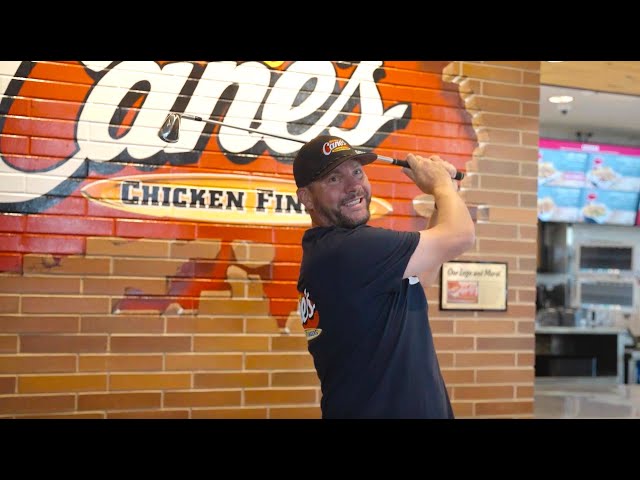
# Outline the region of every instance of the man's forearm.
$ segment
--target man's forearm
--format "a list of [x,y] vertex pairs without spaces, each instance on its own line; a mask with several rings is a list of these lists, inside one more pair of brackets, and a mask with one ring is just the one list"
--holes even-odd
[[460,255],[471,247],[475,241],[475,226],[468,209],[465,203],[456,191],[450,188],[434,191],[434,197],[438,215],[429,222],[431,228],[440,230],[447,238],[448,245],[451,249],[450,254],[454,257]]
[[429,221],[427,227],[427,229],[429,229],[436,225],[438,220],[438,210],[434,200],[434,205],[431,216],[430,215]]
[[[426,288],[434,283],[440,270],[441,264],[436,268],[422,272],[418,275],[420,280],[421,285]],[[427,229],[428,230],[434,227],[439,224],[440,220],[440,212],[434,200],[434,206],[430,217],[428,222]],[[475,227],[472,225],[473,230],[475,231]],[[468,208],[467,213],[468,215]],[[466,204],[465,207],[466,210]]]

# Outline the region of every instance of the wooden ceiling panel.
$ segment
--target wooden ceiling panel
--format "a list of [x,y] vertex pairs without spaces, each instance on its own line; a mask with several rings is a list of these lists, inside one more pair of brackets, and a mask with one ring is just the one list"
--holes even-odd
[[569,61],[554,63],[542,61],[540,71],[540,80],[541,84],[630,95],[640,96],[640,61]]

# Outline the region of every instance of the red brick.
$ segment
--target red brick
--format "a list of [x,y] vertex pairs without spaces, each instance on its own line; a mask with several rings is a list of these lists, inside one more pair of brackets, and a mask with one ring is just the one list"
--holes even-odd
[[67,353],[106,352],[107,348],[107,335],[82,335],[78,336],[72,335],[22,335],[20,345],[21,353]]
[[27,395],[5,396],[0,397],[0,413],[5,415],[9,414],[59,412],[72,411],[75,407],[75,395],[71,394],[65,395]]
[[24,294],[37,293],[70,294],[80,294],[80,287],[81,283],[80,278],[62,278],[50,276],[9,277],[3,275],[0,279],[0,293],[20,293]]
[[100,255],[118,257],[146,257],[175,258],[168,254],[169,250],[169,242],[162,240],[132,239],[94,237],[96,238],[87,238],[87,255]]
[[231,390],[227,391],[197,391],[175,392],[167,392],[164,394],[163,405],[168,408],[183,407],[187,407],[191,408],[196,407],[231,406],[240,406],[241,398],[241,394],[240,390]]
[[106,314],[110,312],[110,300],[108,297],[90,296],[86,295],[74,297],[70,296],[47,296],[25,295],[22,298],[22,313],[64,314],[71,313],[88,314],[92,313],[97,314]]
[[107,412],[107,419],[189,419],[189,410],[182,410],[157,410],[145,411],[139,410],[127,412]]
[[137,393],[115,393],[93,394],[79,394],[78,399],[78,410],[124,410],[152,408],[160,408],[161,404],[161,393],[157,392]]
[[533,414],[533,401],[514,401],[512,402],[480,402],[476,404],[476,413],[478,416],[485,415],[506,415]]
[[196,225],[187,223],[157,222],[146,220],[142,222],[138,220],[132,220],[116,219],[115,235],[119,237],[140,238],[184,239],[189,240],[194,239],[196,235]]
[[191,354],[167,354],[166,359],[165,370],[178,371],[182,370],[186,371],[199,370],[238,370],[242,369],[242,353],[232,354],[208,354],[195,353]]
[[84,333],[163,333],[164,329],[164,320],[158,316],[142,316],[128,315],[116,316],[81,316],[80,331]]
[[16,390],[16,376],[0,376],[0,395],[13,394],[17,393]]
[[41,253],[62,254],[75,254],[84,253],[85,241],[84,237],[63,236],[45,235],[23,235],[19,236],[11,235],[0,235],[0,250],[7,252]]
[[108,372],[127,371],[155,371],[162,370],[163,366],[163,359],[161,355],[115,355],[111,354],[99,355],[85,355],[79,356],[79,371],[104,371]]
[[114,391],[119,390],[170,390],[190,388],[191,385],[190,374],[178,373],[166,373],[127,374],[122,374],[118,373],[110,375],[110,390]]
[[77,392],[84,391],[98,391],[107,389],[107,376],[98,374],[94,375],[79,374],[73,375],[47,375],[23,376],[18,378],[18,392],[23,393]]
[[54,216],[50,215],[38,215],[30,214],[27,219],[26,231],[33,233],[46,233],[59,234],[82,235],[109,235],[113,233],[113,220],[109,219],[93,218],[85,216],[80,217],[64,216],[58,215]]
[[316,406],[317,407],[271,407],[269,410],[269,419],[321,419],[322,413],[320,407]]
[[508,350],[512,351],[517,350],[533,350],[534,346],[534,336],[526,336],[522,337],[511,337],[489,338],[477,338],[477,350]]
[[18,340],[18,335],[0,335],[0,353],[12,353],[17,352]]
[[191,351],[191,338],[186,336],[112,336],[110,346],[112,352],[128,353],[159,352],[187,352]]
[[197,419],[267,419],[267,408],[247,408],[243,407],[239,408],[230,408],[203,409],[192,409],[192,418]]
[[26,224],[26,216],[21,214],[16,214],[0,213],[0,232],[24,232]]
[[520,83],[521,75],[520,70],[496,66],[486,65],[476,63],[462,62],[461,67],[461,74],[466,77],[483,79],[514,83]]
[[316,389],[254,389],[246,390],[244,394],[245,402],[248,405],[294,404],[299,403],[314,403],[316,396]]
[[268,375],[266,372],[262,373],[251,373],[247,372],[237,373],[223,373],[194,373],[194,388],[199,389],[210,389],[214,388],[218,389],[239,388],[268,387],[269,383]]
[[18,254],[0,254],[0,272],[15,273],[22,273],[22,256]]
[[39,273],[50,274],[92,275],[110,275],[110,263],[112,261],[108,258],[97,258],[70,256],[61,256],[30,254],[24,255],[24,270],[25,274]]
[[79,317],[71,316],[36,316],[31,315],[27,316],[0,316],[0,333],[78,333]]
[[35,355],[23,355],[0,355],[0,374],[10,373],[23,374],[27,374],[51,372],[74,372],[76,369],[76,357],[73,355],[53,355],[49,356]]
[[[166,329],[167,333],[243,333],[243,318],[228,318],[216,316],[207,317],[202,315],[195,317],[187,317],[183,316],[166,318],[167,325]],[[261,332],[250,332],[253,333],[263,333]]]

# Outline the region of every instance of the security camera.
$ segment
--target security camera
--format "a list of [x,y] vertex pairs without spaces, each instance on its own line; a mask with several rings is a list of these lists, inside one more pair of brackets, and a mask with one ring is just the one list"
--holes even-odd
[[571,109],[571,105],[568,103],[561,103],[556,105],[559,111],[562,115],[567,115],[568,113]]

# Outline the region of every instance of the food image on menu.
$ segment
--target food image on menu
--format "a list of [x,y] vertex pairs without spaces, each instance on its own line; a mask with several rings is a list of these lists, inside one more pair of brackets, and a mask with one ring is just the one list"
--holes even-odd
[[631,225],[635,224],[635,218],[638,206],[638,193],[612,190],[588,189],[584,189],[578,221],[583,221],[587,223],[606,224]]
[[447,303],[478,303],[478,281],[453,281],[449,280],[447,283]]
[[538,211],[538,217],[542,220],[546,220],[550,219],[551,215],[553,214],[553,210],[555,206],[553,199],[549,196],[538,199],[537,203]]
[[583,208],[583,214],[587,216],[594,217],[600,217],[604,215],[607,211],[606,205],[593,203],[588,205]]
[[551,221],[554,222],[573,222],[577,220],[579,209],[581,205],[581,201],[582,189],[573,188],[538,186],[538,198],[537,202],[538,214],[538,219],[545,222]]
[[582,214],[584,218],[587,223],[602,223],[606,218],[609,212],[608,208],[604,205],[599,203],[590,203],[582,208]]
[[546,180],[557,172],[552,162],[544,162],[540,161],[538,165],[538,176],[542,181],[542,179]]
[[601,181],[610,181],[616,179],[617,175],[609,166],[605,166],[603,167],[598,167],[593,169],[590,173],[592,177],[596,178]]
[[640,188],[640,157],[607,153],[600,153],[591,155],[587,172],[587,187],[593,187],[606,190],[629,191],[637,192]]
[[582,188],[585,183],[585,173],[587,166],[588,153],[580,152],[540,148],[538,154],[538,184],[550,186]]
[[587,173],[587,178],[592,185],[601,188],[607,188],[613,186],[614,181],[618,179],[618,175],[611,167],[607,166],[597,165],[591,170]]

